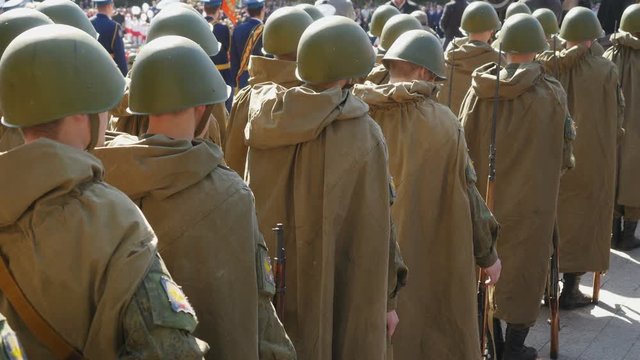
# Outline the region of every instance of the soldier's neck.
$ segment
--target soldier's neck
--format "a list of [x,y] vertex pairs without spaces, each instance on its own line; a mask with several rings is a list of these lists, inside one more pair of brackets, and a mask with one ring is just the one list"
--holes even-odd
[[513,54],[507,53],[506,56],[507,64],[519,64],[530,63],[534,61],[536,56],[536,53],[517,54]]
[[486,31],[488,32],[476,33],[471,33],[468,35],[469,41],[477,41],[485,43],[489,43],[490,40],[493,34],[493,31]]
[[195,127],[196,121],[193,113],[184,111],[183,112],[177,113],[158,115],[149,115],[149,125],[147,130],[147,134],[154,135],[163,135],[178,140],[193,140],[195,131]]

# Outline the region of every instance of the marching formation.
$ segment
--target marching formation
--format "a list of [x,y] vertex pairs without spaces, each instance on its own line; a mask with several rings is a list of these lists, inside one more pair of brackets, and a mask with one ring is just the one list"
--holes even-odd
[[552,359],[558,356],[558,309],[569,310],[597,303],[597,283],[593,298],[578,291],[581,275],[608,271],[610,248],[628,251],[640,246],[635,234],[640,214],[640,90],[640,3],[625,7],[618,29],[601,45],[604,33],[595,12],[583,7],[549,9],[526,2],[512,2],[502,17],[491,2],[454,0],[445,7],[446,24],[461,24],[442,41],[428,26],[428,18],[410,1],[390,1],[374,10],[368,34],[357,23],[350,0],[327,0],[279,8],[265,19],[264,0],[245,0],[249,19],[231,29],[222,19],[222,0],[204,0],[204,14],[184,2],[167,3],[150,23],[147,40],[129,70],[122,53],[118,24],[111,20],[112,0],[96,0],[98,15],[90,20],[72,0],[45,0],[35,6],[0,13],[0,248],[0,359],[30,359],[427,360],[536,360],[538,351],[524,344],[542,306],[551,307]]

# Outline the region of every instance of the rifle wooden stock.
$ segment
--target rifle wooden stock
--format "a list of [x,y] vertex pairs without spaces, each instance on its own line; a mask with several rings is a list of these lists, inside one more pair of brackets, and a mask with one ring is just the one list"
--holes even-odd
[[594,273],[593,286],[593,292],[592,301],[595,305],[599,303],[599,296],[601,285],[601,280],[602,272],[596,272]]
[[284,225],[279,223],[272,229],[276,235],[277,245],[277,255],[275,259],[274,274],[276,291],[273,302],[277,314],[280,319],[283,319],[285,303],[286,283],[286,279],[285,275],[286,271],[286,254],[284,238]]

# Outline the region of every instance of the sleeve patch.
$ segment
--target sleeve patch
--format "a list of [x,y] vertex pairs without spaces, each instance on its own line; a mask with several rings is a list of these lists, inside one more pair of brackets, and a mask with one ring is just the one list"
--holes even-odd
[[170,303],[172,310],[177,313],[183,312],[195,316],[195,312],[188,300],[186,296],[179,286],[169,278],[165,276],[161,276],[161,282]]

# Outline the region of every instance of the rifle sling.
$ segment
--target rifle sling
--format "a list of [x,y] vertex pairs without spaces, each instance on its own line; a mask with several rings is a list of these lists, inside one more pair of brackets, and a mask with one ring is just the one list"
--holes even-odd
[[29,301],[24,294],[9,271],[4,259],[0,255],[0,289],[11,305],[33,335],[59,359],[68,360],[81,360],[85,359],[83,355],[65,340],[37,311]]

